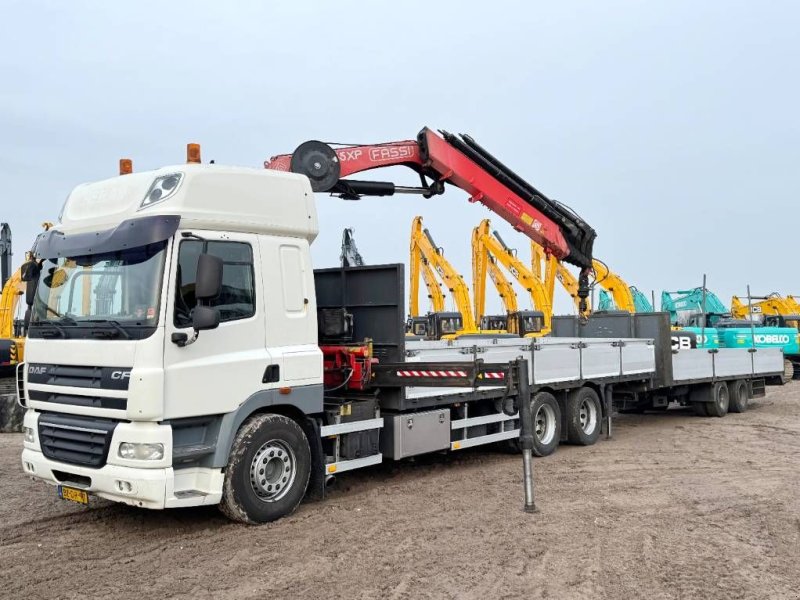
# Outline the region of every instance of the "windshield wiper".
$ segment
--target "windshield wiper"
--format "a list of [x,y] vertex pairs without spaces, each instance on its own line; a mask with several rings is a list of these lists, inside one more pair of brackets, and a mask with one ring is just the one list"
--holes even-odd
[[[69,337],[66,332],[64,327],[55,322],[51,321],[44,320],[40,320],[33,323],[33,325],[45,326],[49,326],[53,328],[53,333],[58,333],[61,337],[65,338]],[[48,338],[43,331],[42,335]]]
[[87,320],[86,322],[93,323],[101,323],[110,325],[114,329],[126,339],[132,339],[132,336],[128,332],[118,321],[114,320],[96,319],[91,320]]

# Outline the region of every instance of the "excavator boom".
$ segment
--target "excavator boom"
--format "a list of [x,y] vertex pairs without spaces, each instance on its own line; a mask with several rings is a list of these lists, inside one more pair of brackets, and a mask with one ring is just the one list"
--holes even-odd
[[477,331],[477,326],[474,319],[468,286],[461,276],[444,257],[442,252],[436,245],[429,231],[423,228],[422,217],[417,216],[412,223],[410,250],[411,274],[411,292],[409,304],[412,316],[419,316],[419,310],[418,302],[419,274],[423,275],[435,312],[441,312],[444,307],[444,297],[433,272],[438,274],[445,286],[449,290],[462,317],[463,331],[470,333]]
[[539,278],[509,249],[496,232],[491,232],[489,219],[484,219],[473,233],[473,245],[481,245],[488,256],[486,260],[493,258],[507,270],[531,296],[533,307],[544,315],[544,322],[543,327],[539,334],[544,335],[550,332],[552,313],[552,290],[555,278],[555,272],[553,265],[557,262],[553,256],[549,257],[544,282]]
[[[302,173],[309,177],[313,191],[333,193],[347,199],[357,199],[364,195],[392,195],[396,193],[418,193],[427,197],[443,193],[445,181],[465,190],[473,202],[480,202],[509,222],[512,226],[543,246],[549,254],[581,268],[579,295],[583,301],[588,297],[593,244],[596,232],[568,207],[547,197],[508,168],[467,135],[455,135],[442,131],[440,135],[424,127],[416,139],[382,144],[347,146],[335,150],[322,142],[310,141],[300,145],[293,154],[276,156],[265,163],[265,168]],[[350,180],[345,178],[358,172],[396,165],[407,166],[420,174],[421,187],[400,187],[388,182]]]

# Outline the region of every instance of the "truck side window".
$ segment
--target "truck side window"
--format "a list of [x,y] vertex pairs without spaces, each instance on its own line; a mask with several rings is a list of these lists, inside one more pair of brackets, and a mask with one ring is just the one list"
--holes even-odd
[[194,290],[198,258],[205,248],[206,253],[219,257],[223,262],[222,290],[219,297],[210,304],[220,310],[220,322],[230,321],[252,317],[255,313],[255,292],[252,248],[249,244],[240,242],[185,240],[180,242],[176,282],[176,300],[174,310],[174,323],[176,327],[190,327],[192,322],[191,311],[196,305]]

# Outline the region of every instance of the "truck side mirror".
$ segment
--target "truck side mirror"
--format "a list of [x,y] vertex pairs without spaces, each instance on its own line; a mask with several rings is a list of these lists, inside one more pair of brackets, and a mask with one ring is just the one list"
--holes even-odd
[[220,314],[218,309],[208,306],[198,305],[192,312],[192,319],[193,329],[198,332],[204,330],[209,330],[217,328],[220,323]]
[[195,296],[198,301],[203,300],[211,300],[219,296],[222,286],[223,261],[218,257],[204,253],[199,255],[196,275],[195,292]]

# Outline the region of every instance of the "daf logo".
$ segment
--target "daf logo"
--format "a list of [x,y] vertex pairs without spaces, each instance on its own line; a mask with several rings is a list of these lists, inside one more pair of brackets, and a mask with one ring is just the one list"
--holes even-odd
[[129,379],[130,377],[130,371],[125,371],[120,370],[116,371],[111,372],[111,379],[114,380],[120,380]]
[[47,372],[47,367],[45,366],[32,366],[34,365],[30,366],[28,370],[29,374],[46,374]]

